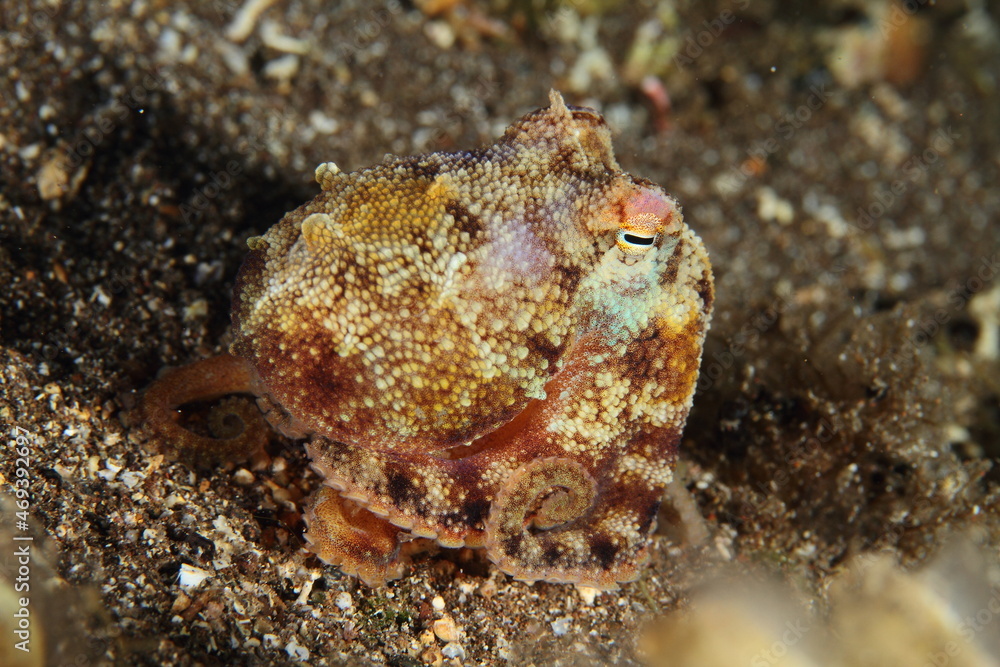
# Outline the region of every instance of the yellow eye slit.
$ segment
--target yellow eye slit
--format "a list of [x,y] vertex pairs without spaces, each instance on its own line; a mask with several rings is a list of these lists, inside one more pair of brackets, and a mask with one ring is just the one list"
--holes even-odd
[[638,255],[645,252],[654,245],[658,235],[654,233],[650,235],[642,235],[631,233],[621,228],[616,235],[616,244],[625,253],[631,255]]

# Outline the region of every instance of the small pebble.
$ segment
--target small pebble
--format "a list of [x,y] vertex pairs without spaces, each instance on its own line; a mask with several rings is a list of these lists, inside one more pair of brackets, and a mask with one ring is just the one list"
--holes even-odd
[[425,24],[424,32],[426,36],[438,47],[443,50],[447,50],[452,47],[457,37],[453,29],[446,23],[442,21],[430,21]]
[[253,473],[245,468],[239,468],[233,475],[233,481],[239,486],[248,486],[254,483],[254,477]]
[[297,639],[293,637],[288,643],[285,648],[285,652],[294,660],[301,661],[308,661],[310,657],[310,652],[307,648],[298,643]]
[[554,636],[559,637],[564,635],[568,632],[572,625],[571,617],[565,616],[550,623]]
[[440,596],[436,596],[432,599],[431,604],[434,610],[439,612],[444,610],[445,606],[444,599]]
[[420,657],[424,664],[436,666],[443,664],[443,656],[441,651],[436,645],[429,647],[422,652]]
[[343,611],[350,609],[353,605],[353,601],[351,595],[347,592],[342,592],[335,598],[335,605]]
[[170,610],[172,614],[179,614],[188,608],[191,604],[191,598],[182,591],[178,594],[173,603]]
[[181,588],[192,588],[196,587],[213,574],[210,571],[187,564],[182,564],[178,576],[178,581]]
[[488,599],[497,593],[497,586],[494,579],[490,579],[480,585],[477,591],[479,595]]
[[442,650],[442,655],[448,658],[453,658],[461,660],[465,658],[465,652],[463,647],[457,643],[448,643]]
[[595,601],[597,596],[600,592],[598,589],[587,586],[577,585],[577,592],[584,604],[591,607]]
[[435,621],[432,626],[435,635],[441,640],[447,643],[456,642],[459,638],[459,630],[454,621],[450,616],[446,616]]

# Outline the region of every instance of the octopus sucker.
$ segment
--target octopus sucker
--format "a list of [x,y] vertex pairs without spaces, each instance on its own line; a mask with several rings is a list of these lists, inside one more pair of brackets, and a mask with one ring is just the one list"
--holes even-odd
[[248,242],[249,250],[233,288],[233,354],[197,363],[153,383],[140,407],[152,446],[174,452],[243,455],[262,440],[243,443],[258,426],[238,417],[222,421],[223,440],[185,433],[175,409],[186,402],[237,393],[255,395],[268,424],[292,439],[304,439],[313,468],[324,482],[306,513],[308,544],[323,560],[373,586],[405,574],[408,553],[430,539],[447,548],[479,547],[500,570],[525,581],[567,582],[610,590],[641,575],[661,498],[672,471],[694,390],[714,299],[712,270],[703,243],[685,222],[679,203],[657,184],[622,171],[614,157],[608,125],[596,110],[568,105],[552,90],[550,104],[515,121],[494,144],[476,150],[387,159],[356,172],[342,172],[330,161],[315,170],[321,193]]

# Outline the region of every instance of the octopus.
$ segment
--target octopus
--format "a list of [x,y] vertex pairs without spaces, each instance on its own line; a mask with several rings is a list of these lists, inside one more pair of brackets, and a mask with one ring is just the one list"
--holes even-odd
[[[327,162],[315,170],[322,193],[249,242],[249,252],[237,276],[232,303],[232,352],[166,373],[145,392],[139,406],[141,423],[158,452],[200,462],[245,456],[267,443],[269,427],[304,442],[312,465],[324,482],[305,512],[307,546],[324,561],[373,586],[404,575],[411,541],[423,538],[448,548],[482,548],[495,567],[519,580],[575,583],[608,591],[639,576],[649,556],[651,536],[693,397],[713,302],[713,273],[703,243],[685,223],[677,202],[655,183],[623,172],[613,154],[609,127],[596,110],[570,106],[553,90],[549,106],[522,116],[492,146],[470,151],[386,158],[383,163],[348,174]],[[222,400],[210,435],[182,424],[179,408],[193,402]],[[232,395],[256,396],[256,405]]]

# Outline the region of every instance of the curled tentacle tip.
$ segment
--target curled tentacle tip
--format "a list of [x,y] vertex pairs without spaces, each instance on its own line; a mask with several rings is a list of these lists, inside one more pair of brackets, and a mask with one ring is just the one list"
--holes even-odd
[[405,564],[400,557],[399,529],[356,503],[341,496],[334,490],[324,486],[316,494],[305,516],[308,529],[305,536],[310,549],[324,562],[337,566],[346,574],[356,576],[370,586],[380,586],[387,581],[400,578],[405,570]]
[[[266,446],[271,432],[267,423],[251,401],[233,396],[237,394],[255,394],[258,390],[255,382],[256,374],[245,360],[225,353],[167,372],[150,386],[140,399],[136,415],[151,448],[171,459],[182,459],[195,464],[215,464],[223,461],[246,459]],[[181,407],[189,403],[220,401],[209,410],[207,419],[209,435],[192,431],[182,421]]]

